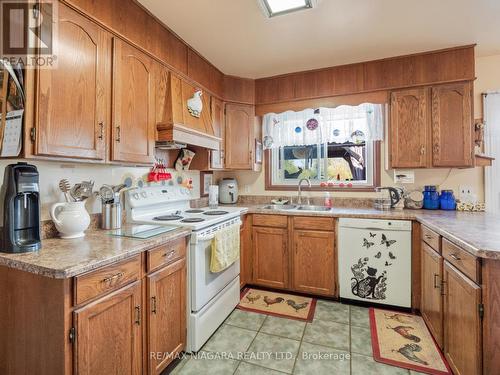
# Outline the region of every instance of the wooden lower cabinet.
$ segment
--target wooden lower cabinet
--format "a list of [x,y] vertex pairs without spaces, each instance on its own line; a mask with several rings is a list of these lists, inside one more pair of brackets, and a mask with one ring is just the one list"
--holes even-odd
[[420,305],[421,314],[425,321],[434,338],[441,349],[443,348],[443,299],[441,290],[442,286],[442,275],[443,259],[441,255],[424,242],[422,242],[421,263],[422,270],[421,275],[422,290],[421,295],[421,307]]
[[183,258],[155,272],[147,277],[148,301],[148,368],[149,374],[159,374],[174,360],[176,355],[185,349],[186,341],[186,260]]
[[142,374],[142,339],[141,282],[138,281],[102,298],[74,312],[74,318],[77,335],[74,354],[75,358],[74,365],[76,375],[107,375],[111,374],[130,375]]
[[288,230],[280,228],[260,227],[253,227],[253,283],[258,285],[276,288],[288,288],[288,273],[289,269],[288,264],[289,260],[288,255]]
[[481,301],[481,288],[469,279],[445,260],[444,268],[444,354],[455,375],[474,375],[482,373],[482,325],[479,308]]
[[308,293],[331,296],[335,294],[335,277],[336,273],[335,254],[335,236],[334,232],[329,232],[306,230],[294,230],[293,235],[293,242],[294,250],[292,258],[292,273],[292,289]]

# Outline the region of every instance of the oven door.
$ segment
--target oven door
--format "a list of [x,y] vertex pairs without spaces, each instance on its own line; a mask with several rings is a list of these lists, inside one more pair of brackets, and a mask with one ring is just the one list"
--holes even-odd
[[201,310],[204,306],[227,286],[232,281],[240,274],[240,264],[239,259],[226,269],[218,273],[214,273],[210,272],[211,247],[211,242],[213,238],[213,233],[207,236],[202,234],[194,233],[192,235],[190,249],[190,277],[191,311],[194,312]]

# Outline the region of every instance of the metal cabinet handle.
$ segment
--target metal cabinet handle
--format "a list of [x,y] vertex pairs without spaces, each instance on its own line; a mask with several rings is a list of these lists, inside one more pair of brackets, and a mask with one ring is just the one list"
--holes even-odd
[[426,233],[425,238],[430,240],[431,238],[432,240],[433,236],[427,234]]
[[249,155],[249,161],[252,162],[253,162],[253,150],[250,150]]
[[121,130],[120,126],[116,126],[116,130],[117,134],[116,142],[121,142]]
[[163,256],[167,258],[168,259],[169,259],[175,254],[175,250],[171,250],[171,251],[164,253]]
[[138,304],[138,306],[135,306],[135,311],[136,315],[135,324],[140,325],[141,323],[141,308]]
[[420,154],[423,155],[425,154],[425,147],[423,144],[420,149]]
[[460,261],[461,259],[458,255],[454,254],[450,254],[450,257],[454,259],[455,260]]
[[121,278],[124,274],[122,271],[111,276],[106,277],[100,281],[103,283],[111,283],[116,280]]
[[438,280],[439,275],[438,274],[434,274],[434,288],[436,289],[440,289],[441,285],[439,284],[437,280]]
[[152,309],[152,313],[155,314],[157,313],[157,307],[156,298],[154,295],[152,298],[151,296]]
[[103,140],[104,138],[104,124],[101,120],[98,124],[100,128],[100,132],[98,138],[98,139]]

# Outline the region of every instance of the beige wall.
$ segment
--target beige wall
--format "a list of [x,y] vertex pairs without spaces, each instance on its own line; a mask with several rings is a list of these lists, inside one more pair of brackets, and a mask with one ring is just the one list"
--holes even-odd
[[[415,184],[407,187],[419,188],[425,185],[438,185],[442,189],[453,189],[456,193],[461,185],[470,186],[477,195],[480,200],[484,200],[484,177],[483,168],[476,168],[472,169],[437,169],[415,170]],[[481,93],[490,90],[500,89],[500,54],[495,56],[476,58],[476,73],[474,106],[475,118],[482,117],[482,108]],[[260,172],[240,172],[231,172],[217,173],[215,178],[228,177],[237,177],[240,188],[240,194],[247,195],[267,195],[284,196],[295,194],[294,192],[265,191],[264,171]],[[393,170],[385,170],[385,161],[382,159],[382,169],[381,184],[385,186],[389,185],[394,185],[393,180]],[[334,196],[371,197],[376,193],[334,192]],[[312,195],[321,195],[321,193],[309,193]],[[385,149],[383,144],[383,153],[384,155]]]

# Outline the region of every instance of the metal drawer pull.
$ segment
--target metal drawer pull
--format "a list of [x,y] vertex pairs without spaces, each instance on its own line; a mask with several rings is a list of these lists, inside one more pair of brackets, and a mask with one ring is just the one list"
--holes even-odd
[[175,250],[171,250],[171,251],[165,253],[162,255],[168,259],[173,258],[171,257],[175,254]]
[[152,313],[155,314],[157,313],[157,310],[156,297],[152,296],[154,297],[151,297],[152,309]]
[[120,126],[116,126],[116,131],[117,135],[116,142],[121,142],[121,130]]
[[140,306],[135,306],[135,310],[136,314],[135,324],[140,325],[141,323],[141,310]]
[[426,233],[425,238],[430,240],[431,239],[434,237],[428,234],[427,235]]
[[461,259],[458,255],[454,254],[450,254],[450,257],[454,259],[455,260],[460,261]]
[[120,279],[124,274],[122,271],[111,276],[105,278],[101,280],[101,282],[106,283],[111,283],[115,280]]
[[438,284],[437,280],[439,276],[438,274],[434,274],[434,288],[436,289],[440,289],[441,286]]
[[100,133],[98,137],[101,140],[103,140],[104,136],[104,124],[101,120],[98,124],[100,128]]

